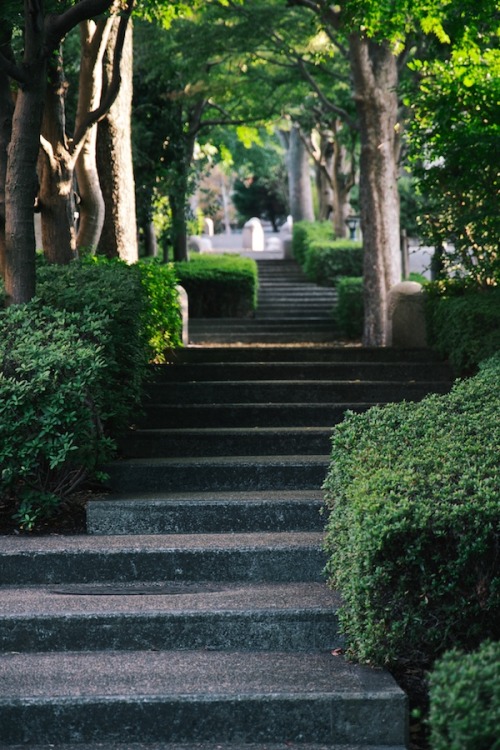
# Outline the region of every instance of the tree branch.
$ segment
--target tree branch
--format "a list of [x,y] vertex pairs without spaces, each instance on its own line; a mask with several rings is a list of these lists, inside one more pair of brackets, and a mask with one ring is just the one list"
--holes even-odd
[[26,84],[29,80],[23,69],[19,68],[14,62],[10,60],[0,51],[0,68],[4,73],[17,82],[21,85]]
[[346,110],[336,105],[327,98],[308,70],[303,59],[298,57],[297,62],[299,67],[304,77],[318,95],[325,107],[329,110],[335,113],[343,119],[349,127],[357,130],[359,126],[352,118]]
[[47,16],[46,27],[45,47],[44,52],[47,57],[53,50],[57,48],[65,36],[82,21],[91,19],[104,13],[110,9],[113,4],[113,0],[82,0],[69,8],[63,14]]

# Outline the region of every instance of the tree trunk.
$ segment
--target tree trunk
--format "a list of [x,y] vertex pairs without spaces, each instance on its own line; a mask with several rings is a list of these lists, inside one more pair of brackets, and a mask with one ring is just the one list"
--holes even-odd
[[169,195],[169,201],[172,218],[172,233],[173,255],[175,261],[184,261],[188,260],[187,241],[186,202],[185,197],[186,193],[182,189],[177,189],[175,194]]
[[333,159],[334,149],[333,140],[328,133],[324,131],[319,131],[319,145],[315,150],[316,184],[319,202],[318,217],[320,221],[327,221],[332,219],[334,200],[332,179],[333,171]]
[[73,184],[74,160],[68,149],[65,127],[65,97],[66,89],[61,56],[51,58],[42,124],[42,147],[39,159],[39,176],[40,184],[39,197],[42,225],[42,244],[45,256],[50,262],[63,264],[71,261],[76,255],[75,207]]
[[290,212],[295,222],[305,220],[310,221],[314,221],[314,215],[308,152],[302,140],[299,126],[293,124],[289,136],[289,145],[287,157],[287,162],[289,178]]
[[10,86],[10,82],[6,74],[0,71],[0,274],[3,279],[5,275],[5,256],[6,252],[5,235],[5,199],[8,146],[11,140],[12,122],[14,107]]
[[[132,29],[129,23],[122,59],[121,69],[122,79],[119,93],[105,118],[99,124],[97,142],[97,161],[105,207],[105,219],[99,247],[99,252],[109,257],[119,257],[130,263],[137,261],[138,257],[134,180],[132,164],[131,133],[132,71]],[[107,87],[111,81],[114,52],[119,20],[114,18],[104,58],[103,86]]]
[[[105,216],[105,206],[99,179],[96,156],[97,123],[89,129],[82,146],[75,167],[79,197],[79,224],[76,242],[78,251],[94,253],[97,248],[100,239]],[[102,64],[104,51],[112,21],[108,20],[97,23],[87,21],[80,23],[81,54],[80,65],[78,106],[75,127],[76,131],[88,113],[96,109],[100,102],[102,89]]]
[[147,221],[143,226],[144,249],[146,257],[158,257],[158,246],[155,229],[154,225],[152,221]]
[[364,280],[365,318],[363,344],[373,346],[385,346],[389,338],[387,316],[387,298],[390,287],[401,280],[401,263],[399,237],[399,201],[397,185],[397,158],[398,148],[397,123],[397,90],[398,78],[396,60],[388,43],[379,44],[362,36],[352,34],[350,38],[351,67],[354,84],[354,92],[360,123],[361,150],[360,165],[360,191],[361,225],[364,243]]

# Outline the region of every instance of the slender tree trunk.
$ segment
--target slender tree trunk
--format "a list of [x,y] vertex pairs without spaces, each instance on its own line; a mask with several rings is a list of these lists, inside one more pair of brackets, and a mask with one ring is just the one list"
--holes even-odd
[[42,146],[39,159],[39,176],[40,184],[39,197],[42,225],[42,244],[45,256],[51,262],[63,264],[71,261],[76,255],[75,205],[73,185],[74,159],[68,148],[65,130],[65,100],[66,88],[62,64],[62,56],[51,58],[42,124]]
[[294,124],[291,129],[289,137],[289,145],[287,157],[289,180],[290,212],[294,221],[303,221],[301,220],[314,221],[314,216],[311,182],[309,166],[309,158],[307,150],[301,136],[299,126]]
[[[97,132],[97,123],[89,129],[82,146],[75,167],[79,197],[79,224],[76,242],[78,250],[93,253],[97,248],[100,239],[105,216],[105,205],[98,174],[96,154]],[[77,130],[86,116],[98,107],[101,98],[102,86],[102,64],[104,51],[112,21],[108,19],[99,22],[85,21],[80,24],[81,53],[79,83],[79,94],[75,130]]]
[[12,120],[14,109],[14,105],[10,88],[10,81],[6,75],[0,70],[0,274],[3,279],[5,275],[5,258],[6,252],[5,229],[5,213],[6,211],[5,200],[8,146],[11,140],[12,126]]
[[145,255],[149,257],[158,257],[158,247],[155,229],[153,222],[149,220],[143,226],[144,247],[145,251]]
[[[105,118],[99,123],[97,143],[97,160],[105,206],[105,219],[98,251],[109,257],[119,257],[131,264],[138,259],[134,180],[132,164],[131,133],[132,71],[132,29],[129,23],[122,59],[121,71],[122,79],[119,93]],[[113,54],[118,28],[118,19],[113,19],[104,60],[104,87],[108,86],[112,76]]]
[[389,333],[387,323],[387,298],[390,287],[401,280],[401,263],[399,237],[399,202],[397,186],[397,158],[398,148],[397,125],[397,90],[398,78],[396,60],[388,43],[379,44],[361,36],[352,34],[350,38],[351,68],[353,77],[356,103],[360,122],[361,150],[360,165],[360,190],[361,224],[364,242],[364,272],[365,322],[363,340],[365,345],[382,346],[387,344]]
[[333,172],[333,164],[334,146],[332,137],[326,131],[319,131],[319,146],[315,150],[316,184],[319,204],[318,213],[318,217],[320,221],[324,221],[331,220],[334,205],[333,184],[332,178]]
[[186,200],[186,194],[184,190],[178,188],[175,193],[169,196],[169,201],[172,218],[172,238],[174,261],[184,261],[188,259],[187,244]]

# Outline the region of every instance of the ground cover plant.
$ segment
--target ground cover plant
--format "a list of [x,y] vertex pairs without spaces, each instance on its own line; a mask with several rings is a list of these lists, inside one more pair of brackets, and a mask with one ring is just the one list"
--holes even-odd
[[419,403],[401,403],[373,408],[364,414],[348,414],[343,423],[335,428],[332,443],[332,460],[324,487],[329,515],[327,534],[328,576],[331,584],[340,590],[344,601],[341,617],[350,655],[359,660],[391,665],[405,662],[427,667],[448,648],[459,647],[469,650],[486,638],[499,638],[500,575],[497,561],[500,542],[500,473],[499,469],[500,421],[500,354],[485,363],[476,376],[456,383],[449,395],[431,395]]
[[189,313],[190,317],[248,317],[254,313],[257,303],[258,279],[257,265],[253,260],[229,254],[221,255],[192,255],[188,262],[175,263],[175,271],[181,284],[185,289],[188,295]]

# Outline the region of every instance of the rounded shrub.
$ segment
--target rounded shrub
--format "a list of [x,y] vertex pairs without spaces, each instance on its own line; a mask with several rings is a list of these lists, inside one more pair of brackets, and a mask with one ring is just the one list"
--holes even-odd
[[329,517],[327,530],[328,572],[330,583],[340,590],[343,600],[341,620],[351,654],[359,660],[382,664],[408,661],[426,666],[443,652],[455,646],[470,650],[487,638],[499,639],[500,579],[497,554],[500,544],[500,354],[484,364],[477,376],[456,383],[449,395],[430,395],[419,403],[399,403],[373,408],[363,414],[350,414],[333,432],[331,465],[324,486]]
[[339,331],[341,335],[351,339],[360,338],[363,332],[364,318],[363,277],[350,277],[346,276],[338,279],[337,286],[338,300],[335,315]]
[[435,664],[430,679],[430,709],[429,722],[431,730],[431,750],[494,750],[500,748],[499,728],[500,724],[500,642],[487,641],[475,652],[467,654],[458,650],[449,651]]
[[35,301],[26,305],[16,305],[0,313],[0,493],[3,506],[21,528],[30,530],[57,511],[63,499],[110,457],[115,444],[104,432],[103,424],[108,416],[105,396],[108,383],[108,363],[105,353],[110,344],[109,319],[87,312],[83,314],[54,310]]
[[310,245],[315,241],[326,242],[332,241],[334,238],[333,224],[328,221],[319,222],[301,221],[293,224],[292,243],[292,250],[294,257],[301,266],[304,267],[309,249]]
[[304,271],[311,281],[324,286],[336,286],[339,278],[344,276],[353,277],[363,275],[363,244],[357,241],[344,239],[326,241],[313,241],[309,246],[304,265]]

